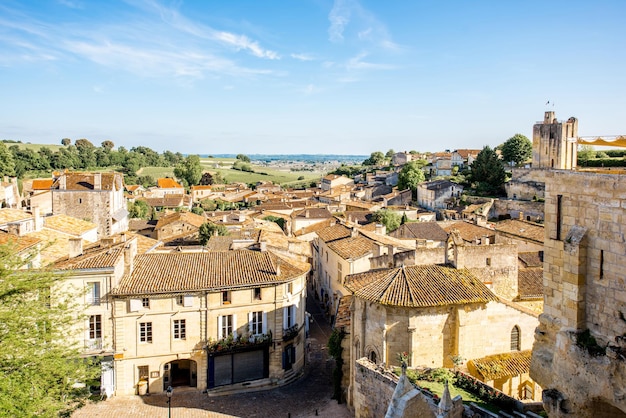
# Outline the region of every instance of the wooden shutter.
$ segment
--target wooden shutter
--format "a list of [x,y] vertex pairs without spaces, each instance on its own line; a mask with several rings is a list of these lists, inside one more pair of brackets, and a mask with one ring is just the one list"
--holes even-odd
[[130,299],[129,304],[129,311],[132,312],[137,312],[141,310],[143,306],[142,301],[141,299]]
[[193,295],[184,295],[183,302],[183,306],[186,307],[192,307],[193,305]]

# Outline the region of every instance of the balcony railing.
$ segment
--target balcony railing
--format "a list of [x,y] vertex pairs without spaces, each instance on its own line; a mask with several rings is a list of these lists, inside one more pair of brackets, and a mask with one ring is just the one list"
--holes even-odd
[[103,346],[102,338],[96,338],[94,339],[89,339],[85,340],[85,348],[87,351],[91,351],[102,350]]
[[298,335],[300,328],[297,323],[295,325],[283,330],[283,341],[287,341],[292,339],[296,337]]

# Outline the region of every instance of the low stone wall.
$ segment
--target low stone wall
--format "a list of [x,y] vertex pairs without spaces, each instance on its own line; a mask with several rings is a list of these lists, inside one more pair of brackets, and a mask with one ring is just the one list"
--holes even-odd
[[398,377],[389,372],[378,369],[376,365],[367,360],[367,358],[363,358],[356,361],[356,365],[353,398],[353,405],[355,414],[355,418],[377,418],[384,417],[396,386]]
[[512,219],[518,219],[529,220],[534,222],[543,221],[544,219],[544,211],[545,203],[536,201],[514,200],[496,200],[493,205],[489,214],[489,218],[498,218],[501,216],[509,215]]

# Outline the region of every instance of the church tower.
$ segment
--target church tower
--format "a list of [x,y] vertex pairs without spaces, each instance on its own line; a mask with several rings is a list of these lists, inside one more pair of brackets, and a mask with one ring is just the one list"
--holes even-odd
[[554,111],[546,111],[543,122],[539,122],[533,126],[533,149],[532,168],[546,168],[571,170],[576,168],[577,154],[578,121],[575,117],[571,117],[566,121],[557,121]]

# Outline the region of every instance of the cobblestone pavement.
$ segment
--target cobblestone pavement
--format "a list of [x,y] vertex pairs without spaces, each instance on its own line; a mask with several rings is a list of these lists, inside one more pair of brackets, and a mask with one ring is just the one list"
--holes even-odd
[[[331,374],[332,370],[332,362],[327,359],[326,346],[331,330],[319,306],[314,300],[310,291],[307,300],[307,310],[312,316],[309,339],[310,349],[307,358],[308,363],[303,377],[288,385],[270,390],[211,397],[190,389],[176,388],[171,405],[171,418],[197,418],[254,417],[272,418],[277,417],[307,418],[316,416],[338,418],[350,418],[354,416],[344,404],[339,405],[335,400],[331,400],[332,390]],[[89,404],[74,413],[72,418],[168,417],[167,399],[164,394],[153,394],[149,396],[114,397],[106,401]]]

